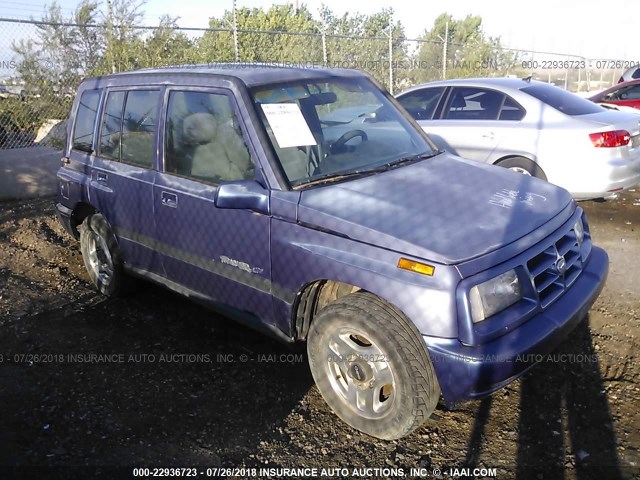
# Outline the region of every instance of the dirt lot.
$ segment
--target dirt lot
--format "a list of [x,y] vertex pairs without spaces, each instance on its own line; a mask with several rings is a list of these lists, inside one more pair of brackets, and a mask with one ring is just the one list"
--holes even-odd
[[[453,468],[496,468],[498,479],[595,479],[640,478],[640,371],[638,360],[640,325],[640,192],[632,192],[611,203],[582,202],[589,215],[593,238],[610,253],[610,276],[603,293],[589,315],[556,353],[520,380],[486,400],[469,403],[454,412],[438,408],[436,419],[404,440],[391,442],[377,441],[345,426],[329,411],[313,385],[303,349],[293,350],[226,320],[154,285],[144,285],[137,296],[111,300],[96,294],[88,283],[77,243],[64,233],[54,217],[53,198],[0,204],[0,465],[186,467],[191,465],[240,467],[401,468],[406,477],[412,468],[422,467],[425,478],[453,478]],[[3,469],[0,478],[22,477],[32,471]],[[127,468],[109,478],[133,478]],[[88,470],[80,470],[79,478],[94,478]],[[381,471],[360,471],[368,479]]]

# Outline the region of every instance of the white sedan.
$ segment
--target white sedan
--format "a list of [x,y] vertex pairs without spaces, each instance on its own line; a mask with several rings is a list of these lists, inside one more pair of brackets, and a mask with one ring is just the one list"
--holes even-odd
[[417,121],[439,147],[462,157],[505,167],[521,173],[539,177],[569,190],[576,199],[606,198],[640,183],[640,122],[637,115],[608,110],[561,88],[528,79],[501,78],[450,80],[419,85],[397,95],[398,101]]

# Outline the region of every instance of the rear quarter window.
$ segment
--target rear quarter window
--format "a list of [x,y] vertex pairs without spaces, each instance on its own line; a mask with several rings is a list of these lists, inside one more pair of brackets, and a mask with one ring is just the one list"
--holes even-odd
[[547,85],[534,85],[520,89],[521,91],[528,94],[559,111],[567,115],[574,116],[592,114],[602,112],[602,108],[590,101],[582,98],[572,93],[555,86]]
[[100,99],[101,90],[85,90],[81,95],[76,115],[72,144],[72,149],[88,152],[92,152],[93,141],[98,107]]

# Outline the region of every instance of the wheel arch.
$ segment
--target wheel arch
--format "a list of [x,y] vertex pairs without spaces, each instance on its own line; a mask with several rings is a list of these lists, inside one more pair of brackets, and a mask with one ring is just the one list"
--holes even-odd
[[88,203],[84,202],[78,202],[73,209],[71,216],[71,228],[73,232],[75,238],[78,239],[80,235],[78,230],[78,226],[82,224],[87,217],[94,214],[99,213],[99,212],[95,207]]
[[369,293],[375,296],[405,316],[411,321],[402,309],[395,303],[379,293],[348,282],[332,279],[320,279],[309,282],[301,288],[296,296],[296,300],[292,308],[292,316],[291,320],[293,325],[292,331],[296,341],[302,341],[306,340],[311,324],[323,308],[337,300],[352,293],[360,291]]
[[333,301],[344,296],[356,291],[364,290],[358,286],[348,283],[336,280],[326,279],[319,279],[307,283],[298,291],[292,310],[292,319],[293,328],[292,330],[296,340],[306,340],[311,323],[321,309]]
[[499,163],[503,162],[510,159],[519,158],[524,158],[531,161],[536,164],[538,163],[537,158],[535,155],[528,153],[510,153],[505,155],[504,155],[499,158],[493,162],[493,165],[499,165]]

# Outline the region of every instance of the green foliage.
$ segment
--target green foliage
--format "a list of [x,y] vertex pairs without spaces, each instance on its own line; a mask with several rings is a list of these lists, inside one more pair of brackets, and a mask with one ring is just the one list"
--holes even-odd
[[[406,59],[407,52],[403,40],[404,30],[400,22],[393,23],[393,9],[385,9],[373,15],[348,14],[338,17],[326,6],[322,7],[319,20],[315,20],[305,5],[296,10],[291,4],[271,6],[267,11],[260,8],[242,8],[236,11],[238,34],[238,59],[242,62],[259,62],[275,64],[295,64],[303,66],[319,66],[324,64],[337,67],[355,68],[367,71],[388,87],[390,61],[397,63]],[[211,18],[209,25],[212,30],[205,33],[198,41],[198,58],[204,63],[233,62],[235,57],[234,39],[232,33],[218,30],[233,28],[233,12],[228,11],[220,18]],[[393,36],[392,43],[393,52],[390,57],[388,36],[391,31]],[[265,32],[282,32],[276,35]]]
[[412,72],[411,79],[416,83],[436,80],[442,78],[444,58],[444,44],[445,36],[447,41],[446,68],[446,78],[482,77],[493,76],[503,76],[513,72],[518,59],[511,53],[503,50],[499,38],[487,37],[482,30],[482,17],[469,15],[461,20],[455,20],[450,14],[444,13],[437,17],[431,30],[424,32],[420,39],[423,41],[414,56],[414,64],[418,67]]
[[[228,10],[219,18],[210,18],[209,29],[196,39],[177,30],[175,17],[163,16],[155,29],[141,28],[144,0],[107,0],[104,4],[93,0],[82,0],[69,18],[63,18],[61,7],[54,2],[43,16],[35,34],[28,39],[15,42],[12,47],[17,56],[18,78],[24,83],[28,101],[16,104],[14,115],[26,129],[31,121],[31,128],[44,118],[66,118],[71,97],[82,77],[101,75],[146,67],[200,63],[233,62],[237,57],[240,62],[260,62],[280,65],[321,66],[355,68],[369,72],[383,85],[397,91],[413,83],[438,79],[442,76],[443,42],[447,36],[447,77],[494,76],[511,73],[517,58],[501,49],[500,39],[487,37],[482,30],[482,19],[476,15],[457,20],[445,13],[439,16],[431,29],[423,34],[418,48],[410,52],[404,37],[404,28],[400,21],[394,21],[391,7],[370,15],[346,13],[340,17],[324,5],[317,20],[305,6],[295,9],[291,4],[275,5],[265,10],[261,8],[239,8],[235,14]],[[237,25],[237,38],[230,32]]]
[[[239,8],[236,13],[238,33],[238,58],[242,62],[285,63],[313,63],[320,64],[322,60],[322,49],[319,34],[319,23],[314,20],[305,6],[295,11],[292,4],[271,6],[266,12],[260,8]],[[235,60],[234,38],[232,32],[208,31],[198,40],[199,60],[204,63],[231,62]],[[233,13],[227,10],[221,18],[211,18],[209,24],[212,29],[228,29],[233,27]],[[246,32],[247,29],[260,32],[273,31],[284,32],[280,35]],[[316,35],[296,35],[296,33],[307,33]]]
[[43,120],[40,114],[40,110],[37,102],[21,100],[17,97],[10,97],[6,98],[0,98],[0,126],[10,131],[36,131],[39,127]]
[[22,130],[36,131],[43,119],[63,119],[67,117],[75,89],[83,77],[101,75],[139,68],[195,61],[193,42],[185,35],[175,30],[175,19],[166,16],[161,19],[158,28],[151,31],[138,28],[142,18],[142,1],[107,0],[105,13],[100,11],[97,3],[91,0],[83,0],[69,18],[63,18],[60,6],[55,3],[49,6],[31,39],[14,42],[12,48],[17,56],[17,69],[19,80],[24,83],[24,102],[6,98],[0,104],[0,111],[8,110],[8,114]]

